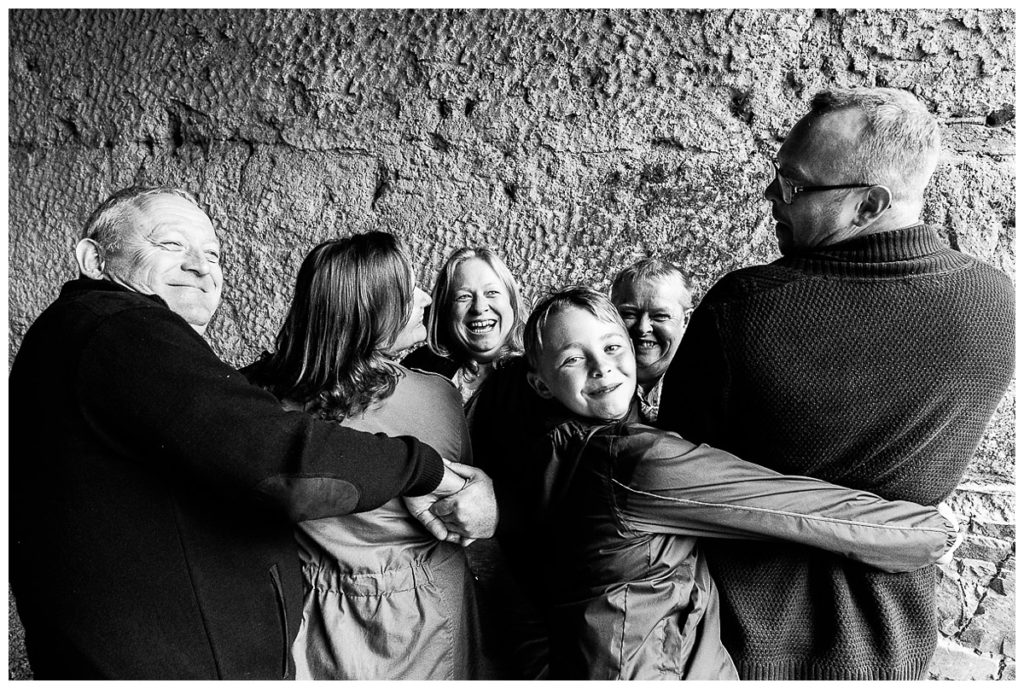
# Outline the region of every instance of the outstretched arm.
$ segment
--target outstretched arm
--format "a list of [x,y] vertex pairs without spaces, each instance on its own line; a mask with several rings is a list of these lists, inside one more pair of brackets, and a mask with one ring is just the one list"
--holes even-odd
[[199,484],[222,486],[226,498],[238,493],[271,503],[296,522],[374,509],[397,495],[420,495],[436,489],[444,468],[436,451],[412,438],[389,438],[344,428],[335,423],[315,419],[302,412],[285,412],[274,396],[248,383],[244,376],[220,360],[200,336],[167,308],[128,309],[105,320],[84,346],[77,387],[83,416],[97,436],[108,439],[112,449],[136,461],[144,461],[173,478],[187,477]]
[[809,477],[783,475],[705,445],[695,446],[675,434],[660,434],[630,477],[614,477],[615,497],[625,527],[636,531],[722,538],[779,539],[819,548],[892,572],[911,571],[934,563],[956,544],[958,528],[936,509],[902,501],[888,501],[864,491],[845,488]]

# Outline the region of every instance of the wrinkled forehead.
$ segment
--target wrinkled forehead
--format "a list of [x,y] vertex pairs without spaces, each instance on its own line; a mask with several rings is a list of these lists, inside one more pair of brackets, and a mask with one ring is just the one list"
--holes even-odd
[[140,200],[138,205],[135,209],[133,226],[140,237],[145,237],[162,232],[179,232],[198,242],[205,243],[218,243],[218,238],[212,222],[205,212],[187,199],[173,194],[157,194]]

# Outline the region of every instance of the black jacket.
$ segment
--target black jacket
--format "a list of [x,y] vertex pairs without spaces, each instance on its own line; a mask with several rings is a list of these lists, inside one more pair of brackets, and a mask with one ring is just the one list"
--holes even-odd
[[37,678],[291,678],[289,647],[300,618],[302,583],[292,529],[292,521],[373,509],[400,493],[421,494],[436,488],[443,469],[437,454],[412,440],[377,437],[282,410],[278,401],[218,359],[204,340],[158,298],[140,295],[111,283],[82,279],[65,284],[60,296],[29,329],[11,370],[10,578],[25,631],[29,658]]

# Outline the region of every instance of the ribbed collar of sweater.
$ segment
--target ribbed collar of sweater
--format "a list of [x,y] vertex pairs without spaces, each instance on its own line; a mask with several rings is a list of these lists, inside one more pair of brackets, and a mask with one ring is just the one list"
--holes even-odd
[[934,229],[924,224],[916,225],[891,231],[859,236],[843,242],[810,251],[792,254],[779,260],[779,264],[805,270],[863,277],[892,277],[942,272],[964,265],[964,256],[944,245]]

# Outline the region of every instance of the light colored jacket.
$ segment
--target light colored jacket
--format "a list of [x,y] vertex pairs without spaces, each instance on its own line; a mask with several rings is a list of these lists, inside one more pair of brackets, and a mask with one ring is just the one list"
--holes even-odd
[[[367,680],[410,679],[475,679],[478,673],[480,631],[473,578],[462,546],[437,541],[409,514],[401,500],[396,498],[374,511],[300,523],[297,533],[306,585],[302,623],[292,648],[297,679],[344,679]],[[393,394],[361,415],[344,421],[342,425],[370,432],[413,436],[437,450],[443,457],[464,463],[473,463],[461,399],[451,382],[441,376],[402,369],[403,374]]]

